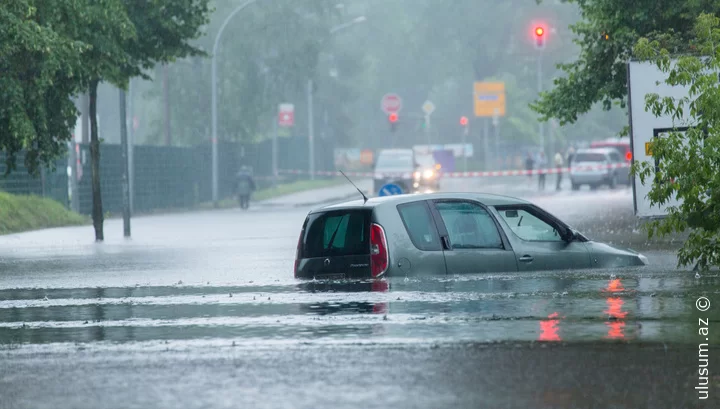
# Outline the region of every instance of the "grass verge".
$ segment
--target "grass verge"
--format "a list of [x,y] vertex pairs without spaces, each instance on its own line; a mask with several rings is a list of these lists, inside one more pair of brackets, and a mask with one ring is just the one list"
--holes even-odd
[[59,203],[51,199],[30,195],[15,195],[0,191],[0,234],[7,234],[46,228],[79,225],[87,223],[87,218],[83,216],[68,210]]
[[[348,182],[343,178],[334,178],[330,179],[302,180],[292,182],[279,184],[278,186],[257,190],[252,196],[252,202],[264,201],[291,194],[311,190],[341,185]],[[238,206],[238,202],[235,197],[221,200],[218,204],[218,208],[232,208]],[[212,203],[202,203],[198,206],[203,209],[215,208]]]

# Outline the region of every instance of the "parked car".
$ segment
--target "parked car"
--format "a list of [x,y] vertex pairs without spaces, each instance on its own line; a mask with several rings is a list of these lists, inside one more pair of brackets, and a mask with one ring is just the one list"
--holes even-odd
[[440,190],[440,181],[442,174],[442,168],[434,159],[433,155],[417,155],[415,159],[416,161],[417,167],[414,173],[414,180],[413,187],[415,191],[421,191],[425,189],[430,189],[436,191]]
[[303,223],[298,242],[294,271],[296,278],[334,279],[397,276],[601,268],[647,265],[647,258],[632,250],[618,248],[591,240],[546,211],[527,201],[505,196],[471,193],[433,193],[427,194],[386,196],[331,205],[310,212]]
[[401,187],[404,193],[412,192],[414,180],[413,174],[417,169],[417,165],[413,149],[384,149],[379,152],[377,160],[374,167],[374,192],[378,192],[385,185],[390,183],[395,184]]
[[629,141],[617,138],[610,138],[603,141],[594,141],[590,144],[590,148],[611,148],[616,150],[623,159],[629,164],[632,159],[632,152],[631,147]]
[[[617,150],[610,148],[591,148],[589,149],[581,149],[576,152],[573,158],[570,171],[570,175],[571,185],[573,190],[579,190],[582,185],[588,185],[592,189],[596,189],[600,186],[607,185],[614,190],[619,184],[630,186],[631,182],[629,164],[625,167],[620,167],[626,164],[625,160],[621,157]],[[618,167],[611,168],[607,165],[617,165]]]

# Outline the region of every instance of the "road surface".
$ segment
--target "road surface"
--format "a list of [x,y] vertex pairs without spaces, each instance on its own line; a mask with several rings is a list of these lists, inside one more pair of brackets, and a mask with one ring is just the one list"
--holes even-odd
[[[390,279],[385,285],[366,283],[318,283],[294,281],[291,273],[299,228],[309,208],[280,202],[272,206],[134,218],[132,240],[123,240],[121,220],[106,221],[106,243],[93,244],[91,227],[62,228],[0,237],[0,408],[193,408],[216,407],[360,408],[593,407],[633,408],[718,407],[720,392],[719,362],[720,320],[720,278],[676,269],[674,255],[655,243],[647,243],[634,220],[629,190],[532,194],[533,201],[594,237],[643,248],[652,265],[642,269]],[[501,190],[509,194],[530,196],[535,186],[493,186],[485,181],[457,180],[445,186],[450,190]],[[698,401],[698,344],[710,344],[709,401]],[[695,301],[703,295],[711,301],[711,310],[698,313]],[[706,340],[698,328],[699,319],[711,328]]]

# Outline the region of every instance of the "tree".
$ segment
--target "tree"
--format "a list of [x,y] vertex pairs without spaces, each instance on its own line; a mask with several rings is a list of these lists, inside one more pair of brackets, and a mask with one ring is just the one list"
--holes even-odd
[[558,65],[568,76],[554,80],[554,89],[544,93],[532,106],[544,119],[558,118],[561,124],[572,123],[578,120],[578,116],[589,111],[600,101],[605,110],[610,110],[616,102],[623,110],[626,106],[627,84],[626,64],[631,56],[633,47],[640,37],[654,37],[662,33],[673,33],[672,41],[666,44],[672,52],[673,45],[688,43],[697,17],[702,12],[717,14],[720,10],[720,1],[714,0],[642,0],[627,2],[612,0],[567,0],[579,6],[582,20],[570,26],[571,31],[578,36],[576,43],[582,48],[579,57],[573,62]]
[[38,8],[34,0],[14,0],[0,5],[0,78],[0,116],[0,150],[6,153],[6,173],[15,169],[18,152],[25,151],[24,164],[32,173],[36,173],[40,165],[49,163],[65,150],[65,143],[71,139],[70,130],[75,124],[76,110],[70,97],[78,91],[80,84],[79,72],[81,53],[86,50],[86,46],[63,36],[60,32],[68,23],[62,16],[75,14],[79,9],[77,1],[47,1],[42,4],[48,8]]
[[90,97],[90,122],[91,140],[90,144],[92,179],[93,207],[92,215],[96,241],[104,241],[102,200],[100,181],[100,145],[96,117],[98,83],[106,81],[125,89],[129,78],[144,75],[142,71],[151,68],[156,64],[191,55],[202,54],[199,50],[188,43],[200,34],[200,27],[206,24],[209,11],[208,0],[84,0],[83,12],[77,16],[78,20],[67,33],[72,37],[91,46],[83,55],[84,82]]
[[652,205],[664,204],[675,197],[681,201],[681,205],[668,207],[668,217],[650,223],[648,232],[651,238],[655,234],[663,235],[691,230],[678,255],[678,265],[683,266],[695,263],[698,268],[705,269],[711,266],[720,266],[720,174],[717,170],[720,166],[720,91],[718,75],[720,71],[720,20],[712,14],[702,14],[698,18],[693,30],[687,33],[693,36],[687,48],[695,51],[695,55],[683,55],[673,62],[673,53],[662,45],[661,40],[639,39],[636,48],[637,57],[654,61],[661,70],[669,75],[665,83],[672,86],[688,86],[689,94],[679,99],[652,94],[646,95],[646,108],[656,115],[669,115],[678,122],[687,115],[690,128],[686,133],[673,132],[666,138],[657,138],[652,145],[653,155],[660,163],[656,172],[654,163],[639,163],[632,171],[639,175],[643,184],[652,178],[652,188],[647,197]]

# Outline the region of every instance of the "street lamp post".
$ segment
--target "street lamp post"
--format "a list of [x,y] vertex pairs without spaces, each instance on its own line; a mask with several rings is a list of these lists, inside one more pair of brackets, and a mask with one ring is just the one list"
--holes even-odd
[[217,207],[218,201],[218,148],[217,125],[217,55],[220,39],[227,25],[232,18],[246,7],[256,2],[258,0],[247,0],[233,10],[227,17],[222,24],[216,35],[213,47],[211,61],[211,76],[212,100],[211,104],[212,120],[211,118],[212,134],[211,144],[212,152],[212,198],[213,202]]
[[[315,180],[315,158],[314,135],[314,99],[313,90],[314,86],[313,79],[309,77],[307,85],[308,120],[308,144],[309,176],[311,180]],[[331,35],[341,30],[362,22],[366,21],[366,16],[360,16],[350,21],[332,28],[330,31]]]

